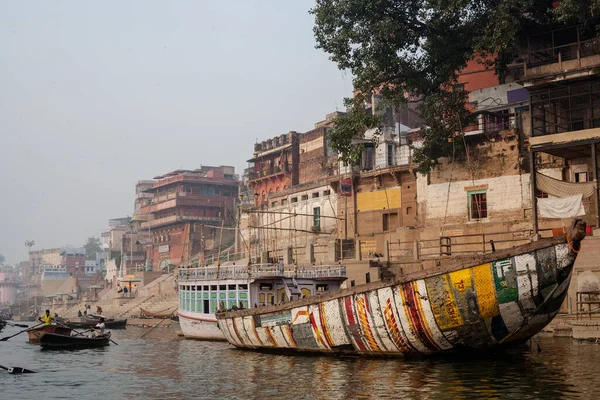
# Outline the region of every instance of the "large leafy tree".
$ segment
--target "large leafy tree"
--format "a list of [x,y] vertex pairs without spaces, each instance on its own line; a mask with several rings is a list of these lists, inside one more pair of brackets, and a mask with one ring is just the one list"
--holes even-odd
[[96,253],[102,252],[102,245],[100,239],[96,237],[88,237],[86,243],[83,247],[85,248],[86,255],[86,259],[90,260],[95,259],[96,255]]
[[[524,29],[540,28],[573,23],[593,23],[593,15],[599,15],[600,0],[460,0],[450,1],[428,0],[318,0],[311,12],[315,18],[314,32],[318,47],[330,54],[330,58],[342,69],[352,71],[355,90],[360,94],[378,93],[384,98],[383,104],[396,106],[406,100],[407,94],[419,96],[425,100],[418,107],[424,121],[423,133],[424,141],[423,147],[417,151],[416,158],[422,172],[428,172],[440,157],[449,157],[462,150],[453,139],[459,127],[469,123],[472,117],[466,104],[467,95],[452,90],[452,84],[456,82],[457,74],[469,60],[479,55],[493,54],[498,57],[480,57],[490,66],[501,72],[506,64],[518,54],[520,33]],[[379,123],[357,109],[363,108],[364,97],[360,95],[348,101],[349,115],[338,117],[331,133],[332,144],[345,160],[356,159],[357,148],[352,146],[365,129]]]

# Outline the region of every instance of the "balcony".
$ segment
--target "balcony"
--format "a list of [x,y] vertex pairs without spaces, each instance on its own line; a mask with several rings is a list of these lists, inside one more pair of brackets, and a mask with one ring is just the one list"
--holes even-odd
[[250,181],[254,181],[262,179],[267,179],[281,175],[291,173],[293,170],[291,164],[285,164],[277,166],[270,166],[264,169],[252,171],[248,171],[248,177]]
[[178,281],[212,280],[239,279],[281,278],[313,279],[326,278],[341,278],[346,277],[346,266],[336,264],[327,266],[290,268],[286,269],[283,265],[271,264],[256,264],[249,267],[243,266],[204,267],[198,268],[180,269],[178,273]]
[[175,224],[183,222],[204,222],[208,223],[217,224],[221,222],[221,218],[217,217],[191,216],[167,216],[169,217],[158,218],[154,220],[142,223],[141,225],[142,229],[150,229],[155,228],[161,226]]
[[594,38],[595,32],[586,33],[581,27],[577,26],[528,36],[528,48],[526,60],[523,64],[523,72],[520,79],[526,87],[563,80],[589,76],[594,74],[593,69],[600,66],[600,58],[598,41]]

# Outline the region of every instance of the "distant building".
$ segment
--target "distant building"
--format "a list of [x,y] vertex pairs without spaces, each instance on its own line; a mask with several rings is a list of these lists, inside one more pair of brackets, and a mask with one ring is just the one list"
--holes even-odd
[[0,305],[4,306],[8,305],[12,303],[16,300],[17,295],[18,277],[17,271],[10,267],[0,267]]
[[[152,261],[154,270],[164,269],[187,262],[201,251],[216,251],[220,237],[218,228],[223,223],[225,227],[233,227],[235,223],[235,208],[238,191],[238,178],[235,174],[234,167],[226,166],[212,167],[207,165],[195,170],[178,170],[153,178],[157,181],[146,192],[152,194],[152,203],[141,207],[140,214],[150,214],[149,221],[141,223],[141,231],[150,230],[152,239]],[[228,230],[223,232],[223,245],[233,245],[234,231]],[[144,245],[138,238],[133,243]]]

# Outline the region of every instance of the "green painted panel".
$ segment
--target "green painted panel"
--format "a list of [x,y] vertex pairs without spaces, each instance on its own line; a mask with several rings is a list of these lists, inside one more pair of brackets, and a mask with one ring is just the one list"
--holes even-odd
[[239,293],[239,298],[242,299],[247,299],[247,293]]
[[512,258],[508,259],[508,258],[492,262],[492,271],[495,283],[498,303],[502,304],[517,301],[518,299],[518,295],[516,273],[514,263]]

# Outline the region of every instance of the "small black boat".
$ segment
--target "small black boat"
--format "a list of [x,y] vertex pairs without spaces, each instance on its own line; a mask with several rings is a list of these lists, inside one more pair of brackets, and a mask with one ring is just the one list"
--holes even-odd
[[94,337],[76,336],[69,336],[50,333],[46,333],[40,337],[40,347],[48,349],[81,349],[103,347],[110,345],[110,332],[103,335]]
[[[99,318],[92,317],[88,317],[84,318],[80,318],[80,321],[74,321],[60,320],[61,324],[66,326],[72,329],[89,329],[95,327],[99,322]],[[105,318],[105,321],[104,321],[106,329],[126,329],[127,319],[111,319]]]

